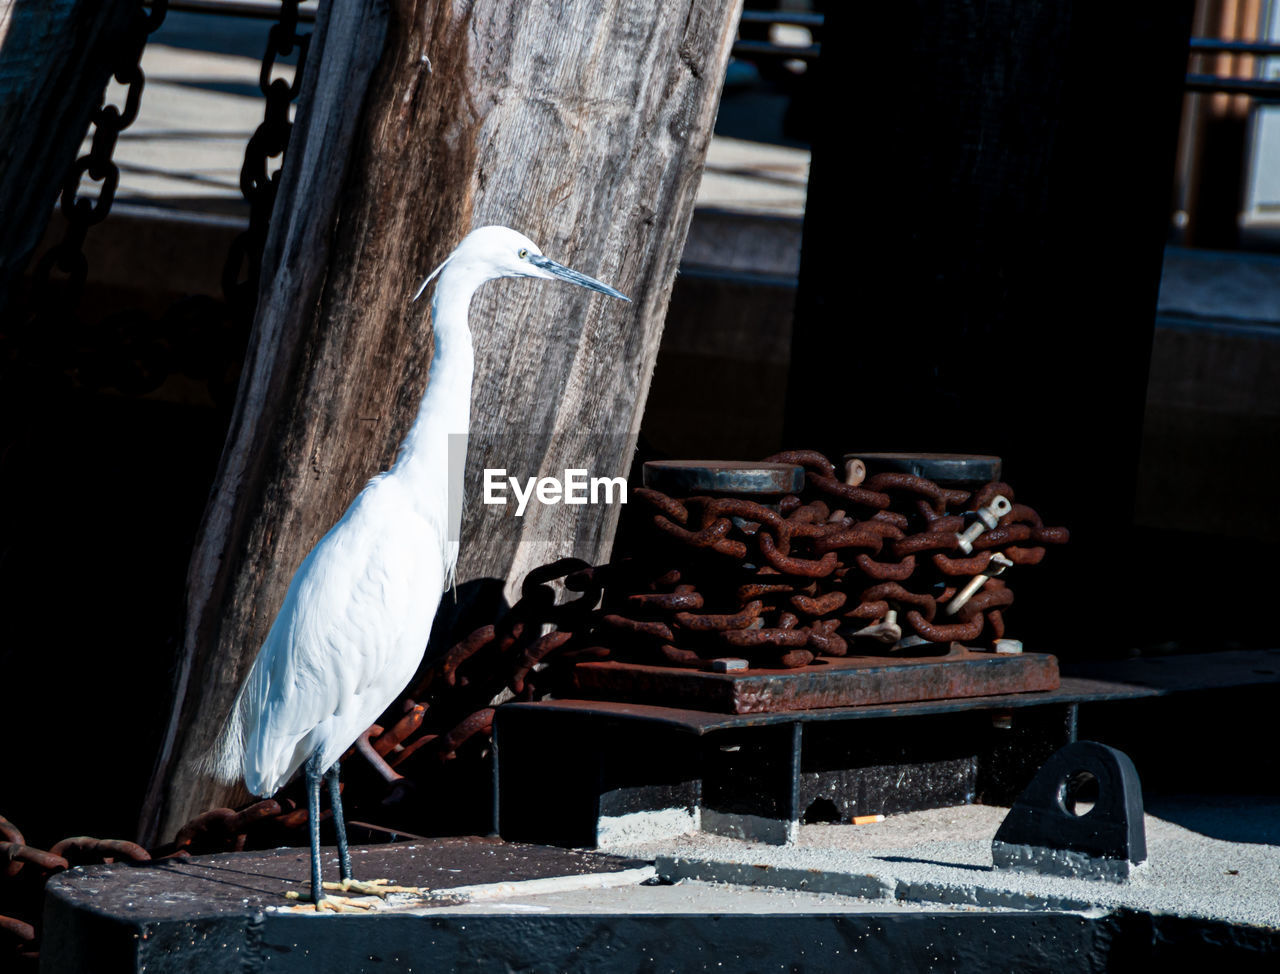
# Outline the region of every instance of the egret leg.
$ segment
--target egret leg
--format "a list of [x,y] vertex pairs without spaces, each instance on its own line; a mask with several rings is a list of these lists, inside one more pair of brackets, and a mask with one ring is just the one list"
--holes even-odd
[[345,880],[352,880],[352,871],[339,782],[340,764],[336,761],[325,774],[328,781],[331,809],[335,826],[340,860],[341,878]]
[[323,890],[321,870],[320,821],[320,793],[322,773],[320,767],[320,754],[318,748],[307,761],[305,767],[305,772],[308,800],[308,821],[310,834],[312,899],[318,911],[323,898]]

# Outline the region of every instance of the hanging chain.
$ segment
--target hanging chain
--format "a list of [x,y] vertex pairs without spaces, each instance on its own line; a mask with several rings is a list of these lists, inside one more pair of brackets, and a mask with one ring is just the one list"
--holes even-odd
[[[140,4],[134,11],[117,50],[112,73],[116,81],[127,88],[123,108],[105,102],[105,88],[98,106],[91,116],[92,142],[88,153],[78,158],[64,180],[59,204],[68,224],[63,239],[49,250],[37,263],[33,276],[40,306],[47,307],[56,296],[66,307],[73,307],[81,295],[87,276],[88,264],[83,247],[89,228],[105,220],[114,201],[119,182],[119,169],[112,157],[121,132],[136,120],[145,80],[140,61],[149,36],[159,28],[166,16],[169,0],[151,0],[149,12]],[[100,186],[96,199],[80,194],[80,185],[86,175]],[[55,283],[52,275],[55,268],[67,275],[66,283]]]
[[[283,155],[288,143],[292,125],[289,116],[290,106],[300,92],[310,34],[298,34],[299,0],[282,0],[279,21],[271,27],[258,81],[266,102],[263,120],[248,142],[240,178],[241,192],[250,205],[249,227],[233,241],[224,266],[222,282],[224,296],[234,314],[251,319],[256,304],[261,265],[270,218],[280,179],[280,168],[268,176],[268,159]],[[287,56],[297,50],[297,62],[292,83],[272,76],[277,58]]]

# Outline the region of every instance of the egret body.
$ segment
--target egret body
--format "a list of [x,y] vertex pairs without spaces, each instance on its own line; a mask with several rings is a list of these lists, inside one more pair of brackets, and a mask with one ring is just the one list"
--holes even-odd
[[427,387],[416,417],[391,469],[373,478],[297,568],[280,609],[238,695],[213,760],[215,776],[228,783],[242,775],[250,792],[267,798],[304,766],[307,779],[313,900],[319,909],[322,895],[319,844],[319,795],[322,776],[328,779],[343,880],[352,880],[338,785],[338,758],[395,698],[412,677],[423,656],[440,598],[452,577],[457,561],[460,507],[449,515],[449,436],[468,432],[474,357],[468,317],[471,298],[482,284],[501,277],[560,279],[625,300],[624,294],[545,257],[531,240],[511,228],[492,226],[474,230],[417,291],[415,301],[438,276],[431,307],[435,346]]

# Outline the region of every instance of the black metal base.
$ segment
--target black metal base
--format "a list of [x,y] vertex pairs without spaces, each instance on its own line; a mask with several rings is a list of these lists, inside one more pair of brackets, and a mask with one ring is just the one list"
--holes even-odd
[[1138,774],[1130,758],[1122,752],[1094,741],[1078,741],[1053,754],[1014,803],[993,841],[993,862],[998,867],[1069,876],[1119,880],[1128,879],[1132,866],[1147,860],[1143,800]]
[[902,715],[903,708],[870,708],[771,715],[769,722],[749,716],[718,716],[708,725],[701,713],[661,708],[579,701],[499,707],[495,723],[499,832],[505,838],[594,848],[611,829],[627,827],[626,815],[662,812],[671,826],[779,844],[793,840],[801,822],[846,821],[857,815],[886,814],[978,802],[1009,804],[1052,753],[1073,738],[1074,704],[1064,702],[1010,712],[999,702],[1009,698],[989,698],[993,703],[968,702],[967,709]]
[[1088,737],[1120,747],[1133,757],[1148,787],[1167,790],[1239,789],[1241,779],[1266,789],[1275,787],[1271,752],[1222,746],[1229,733],[1234,740],[1264,737],[1280,684],[1280,651],[1230,652],[1071,666],[1055,691],[775,713],[729,714],[611,701],[566,700],[508,704],[498,708],[495,724],[495,831],[514,839],[590,847],[633,812],[666,812],[670,822],[717,833],[783,843],[802,822],[847,821],[855,815],[902,812],[974,802],[1008,805],[1023,791],[1038,768],[1060,747],[1076,739],[1077,721]]

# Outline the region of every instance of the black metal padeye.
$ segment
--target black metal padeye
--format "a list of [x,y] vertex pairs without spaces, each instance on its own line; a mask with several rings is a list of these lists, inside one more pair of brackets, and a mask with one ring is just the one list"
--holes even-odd
[[[1147,859],[1141,787],[1135,765],[1125,753],[1094,741],[1078,741],[1061,748],[1045,763],[1011,808],[992,842],[993,862],[998,867],[1083,878],[1118,880],[1128,879],[1131,868]],[[1085,807],[1085,796],[1096,786],[1092,807]]]

